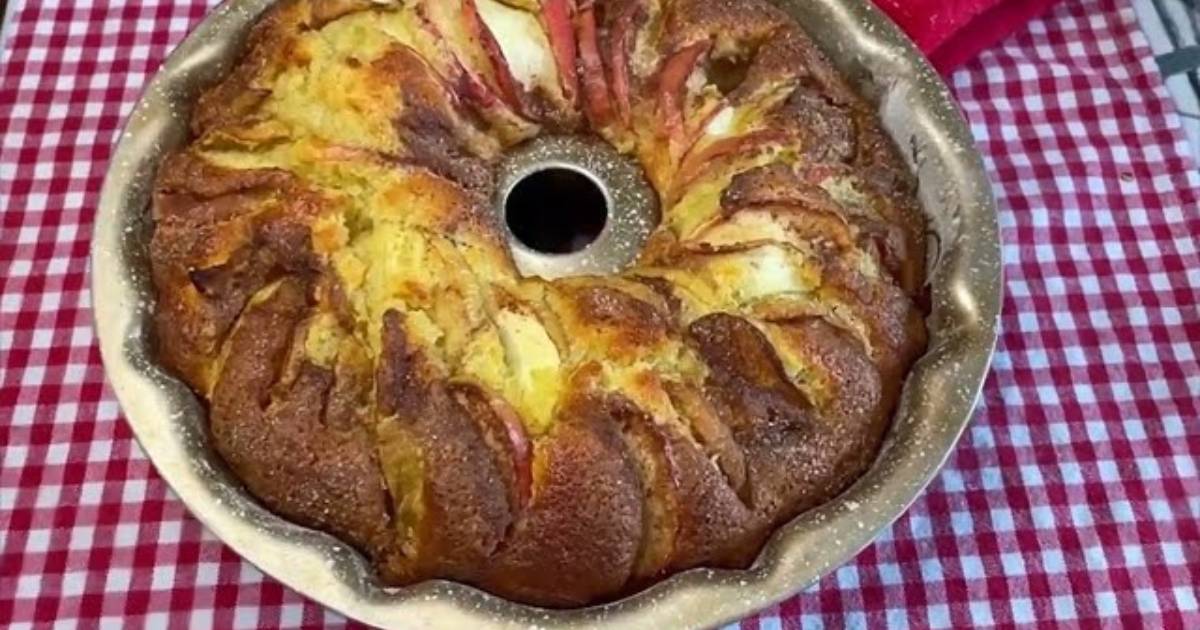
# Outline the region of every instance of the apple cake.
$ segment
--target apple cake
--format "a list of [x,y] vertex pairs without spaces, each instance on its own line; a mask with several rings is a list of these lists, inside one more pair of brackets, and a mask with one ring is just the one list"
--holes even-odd
[[[923,221],[911,176],[869,105],[830,65],[794,19],[764,0],[282,0],[259,17],[235,66],[196,99],[189,142],[165,158],[155,181],[150,257],[156,294],[155,327],[159,358],[206,402],[211,444],[250,493],[277,515],[339,537],[363,552],[388,586],[438,578],[459,581],[517,601],[560,608],[614,599],[690,567],[747,567],[776,527],[841,492],[872,464],[911,365],[925,351]],[[553,134],[599,137],[641,167],[662,215],[635,262],[618,273],[547,280],[518,273],[504,227],[492,210],[498,163],[511,148]],[[545,199],[545,212],[572,212],[569,200]]]

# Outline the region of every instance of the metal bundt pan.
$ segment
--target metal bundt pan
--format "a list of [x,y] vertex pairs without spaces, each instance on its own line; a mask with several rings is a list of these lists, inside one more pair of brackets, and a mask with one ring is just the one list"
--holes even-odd
[[402,589],[381,588],[363,557],[334,538],[287,522],[258,505],[231,476],[207,442],[202,407],[191,391],[154,362],[149,344],[152,302],[146,251],[149,238],[149,197],[156,168],[165,152],[186,142],[188,112],[199,91],[229,68],[251,23],[273,0],[228,0],[211,14],[168,59],[137,106],[116,149],[101,198],[93,246],[93,298],[104,363],[126,416],[145,452],[181,499],[217,536],[260,569],[307,596],[358,620],[386,627],[589,627],[608,622],[624,628],[685,628],[710,626],[736,619],[791,596],[855,555],[907,508],[945,461],[971,416],[994,351],[1001,300],[1001,266],[997,220],[989,183],[969,132],[945,85],[895,26],[866,0],[775,0],[798,19],[835,63],[877,107],[887,129],[919,175],[921,200],[930,224],[932,305],[930,350],[910,374],[891,434],[873,468],[841,497],[792,521],[775,534],[751,569],[744,571],[695,569],[618,602],[574,610],[546,610],[515,604],[460,584],[433,581]]

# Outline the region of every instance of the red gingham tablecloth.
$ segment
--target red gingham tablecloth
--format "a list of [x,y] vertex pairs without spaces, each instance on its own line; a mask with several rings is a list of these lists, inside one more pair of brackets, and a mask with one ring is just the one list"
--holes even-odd
[[[1200,624],[1200,363],[1199,176],[1127,0],[1072,0],[951,77],[986,159],[999,198],[1007,292],[1002,339],[979,412],[944,470],[908,513],[857,558],[802,594],[741,623],[744,628],[947,627],[982,626],[1194,628]],[[241,627],[342,625],[344,620],[259,573],[204,530],[175,498],[136,446],[105,381],[91,321],[87,268],[94,211],[113,141],[143,86],[175,43],[203,17],[211,0],[17,0],[0,59],[0,459],[0,627],[50,625]]]

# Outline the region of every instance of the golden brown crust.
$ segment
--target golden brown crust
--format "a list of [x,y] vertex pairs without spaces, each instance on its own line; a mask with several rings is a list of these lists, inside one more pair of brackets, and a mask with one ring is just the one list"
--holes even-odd
[[725,420],[736,433],[763,423],[789,425],[807,422],[812,403],[785,377],[778,356],[761,332],[745,319],[720,312],[698,320],[689,327],[689,336],[710,369],[707,387],[726,411]]
[[[924,282],[924,231],[910,175],[870,109],[787,16],[763,0],[597,0],[593,2],[486,0],[282,0],[252,30],[243,59],[197,102],[192,125],[197,141],[163,161],[155,187],[151,252],[160,358],[209,401],[212,443],[247,489],[274,512],[347,540],[369,556],[389,585],[439,578],[460,580],[512,599],[547,606],[574,606],[611,599],[695,566],[746,567],[779,524],[843,491],[873,460],[910,367],[926,346],[926,330],[916,299]],[[545,281],[519,278],[488,208],[501,152],[545,129],[576,130],[581,123],[641,162],[660,197],[664,218],[635,268],[616,276]]]
[[[747,320],[727,315],[713,315],[698,321],[690,328],[691,336],[713,371],[707,386],[710,395],[721,409],[739,445],[746,454],[748,483],[750,490],[748,503],[754,514],[752,528],[760,540],[777,524],[831,497],[843,488],[848,480],[836,474],[838,461],[844,453],[843,435],[838,424],[823,422],[808,399],[794,385],[784,372],[773,347],[762,333]],[[883,417],[868,416],[868,422],[881,422]]]
[[468,124],[456,111],[455,97],[424,60],[408,46],[398,46],[370,64],[382,84],[403,85],[401,113],[395,119],[396,132],[404,143],[407,157],[485,197],[490,196],[493,183],[491,170],[483,159],[473,155],[466,136]]
[[757,0],[675,0],[666,4],[663,49],[669,51],[678,50],[702,40],[715,40],[713,45],[718,51],[750,48],[755,49],[787,23],[787,17],[778,9],[769,3]]
[[194,134],[200,136],[213,129],[239,121],[251,114],[269,94],[269,90],[260,84],[260,75],[268,70],[285,51],[291,30],[299,27],[299,13],[308,7],[304,0],[282,0],[279,4],[267,11],[247,36],[244,55],[225,78],[200,95],[192,115],[191,127]]
[[567,403],[551,434],[538,443],[535,459],[535,485],[533,499],[502,549],[489,563],[491,567],[481,585],[504,596],[541,605],[562,606],[577,605],[618,594],[632,574],[641,537],[643,504],[639,478],[618,429],[600,401],[584,398]]
[[435,375],[417,348],[407,341],[401,315],[393,310],[384,315],[382,349],[376,380],[378,407],[382,420],[376,429],[383,469],[396,493],[396,467],[407,464],[392,456],[414,453],[423,474],[420,480],[419,501],[410,521],[396,524],[405,528],[400,543],[406,555],[404,577],[408,579],[441,576],[470,581],[478,578],[485,564],[503,540],[517,507],[511,505],[495,460],[478,426]]
[[287,173],[272,170],[234,171],[212,166],[186,153],[170,155],[161,167],[154,203],[155,231],[150,245],[154,282],[161,289],[155,317],[160,353],[165,362],[185,376],[191,385],[207,393],[215,376],[208,367],[217,357],[226,334],[252,295],[274,278],[285,272],[303,272],[311,262],[306,233],[295,222],[314,213],[323,201]]
[[210,425],[216,448],[247,487],[273,510],[307,525],[327,530],[379,556],[391,545],[386,532],[388,501],[368,436],[359,426],[344,429],[327,425],[322,413],[334,376],[327,371],[306,362],[291,382],[279,382],[282,365],[293,339],[293,331],[308,311],[304,286],[297,280],[286,280],[277,285],[264,300],[249,307],[229,340],[229,358],[212,394]]

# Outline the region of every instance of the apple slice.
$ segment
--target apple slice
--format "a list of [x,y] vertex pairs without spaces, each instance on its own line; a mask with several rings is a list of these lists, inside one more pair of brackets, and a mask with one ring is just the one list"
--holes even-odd
[[518,507],[523,510],[528,504],[532,491],[532,447],[524,424],[511,406],[501,398],[493,397],[488,401],[495,418],[500,420],[512,450],[512,457],[516,480]]
[[663,63],[658,80],[658,112],[669,138],[682,141],[682,136],[685,132],[684,115],[685,90],[689,78],[695,70],[703,56],[708,52],[710,45],[706,40],[688,46],[675,52]]
[[628,452],[638,468],[643,498],[643,520],[641,544],[631,577],[636,581],[649,581],[661,575],[672,562],[681,511],[678,467],[673,450],[674,444],[666,427],[628,401],[616,395],[607,396],[606,414],[621,425]]
[[371,63],[370,68],[382,85],[396,86],[397,111],[391,114],[390,126],[394,129],[402,156],[463,184],[468,189],[489,194],[493,176],[484,161],[498,155],[500,147],[497,141],[477,127],[464,110],[463,103],[430,66],[416,51],[402,44],[396,44],[392,49]]
[[575,66],[576,47],[573,23],[573,0],[545,0],[541,8],[532,12],[511,7],[497,0],[470,0],[472,31],[479,32],[497,76],[513,91],[512,97],[519,101],[526,117],[545,121],[557,125],[570,126],[578,116],[576,107],[577,77]]
[[890,279],[883,278],[871,279],[863,277],[857,270],[841,265],[830,265],[823,271],[824,281],[819,298],[842,303],[851,316],[864,323],[867,329],[872,356],[886,383],[903,383],[901,377],[926,345],[927,332],[922,314],[907,294]]
[[481,117],[488,121],[500,135],[503,143],[514,144],[534,135],[539,128],[525,117],[525,109],[516,87],[498,50],[498,44],[484,23],[473,0],[420,0],[414,9],[422,27],[433,36],[434,41],[424,43],[429,52],[438,57],[444,74],[464,100],[473,105]]
[[817,163],[802,167],[799,175],[807,181],[824,189],[845,211],[853,223],[858,226],[864,247],[872,248],[877,251],[879,260],[901,287],[912,296],[921,293],[924,271],[924,257],[909,255],[924,249],[923,221],[912,218],[912,210],[902,197],[889,195],[889,190],[885,185],[873,183],[864,179],[851,167],[844,164]]
[[716,313],[699,319],[689,326],[688,334],[711,371],[710,384],[720,390],[731,411],[727,419],[735,434],[761,424],[789,425],[806,421],[811,404],[792,384],[784,372],[776,352],[761,332],[749,321],[741,317],[724,313]]
[[737,444],[729,427],[724,424],[715,408],[704,397],[703,393],[682,383],[672,382],[666,386],[673,404],[682,418],[685,418],[692,433],[703,447],[707,456],[716,463],[731,488],[744,500],[746,489],[746,468],[745,455]]
[[762,324],[762,328],[777,350],[783,364],[793,381],[815,401],[827,421],[854,427],[879,422],[885,409],[881,404],[883,386],[878,370],[871,360],[867,350],[854,335],[818,317],[809,317],[788,321]]
[[609,36],[608,46],[612,76],[612,86],[617,112],[623,124],[630,125],[632,121],[632,87],[630,57],[632,49],[635,43],[636,29],[635,21],[646,17],[646,11],[640,0],[626,0],[613,21]]
[[246,309],[230,337],[228,357],[211,397],[210,429],[216,449],[250,491],[272,510],[312,527],[323,529],[348,540],[377,559],[384,557],[392,537],[382,525],[388,521],[387,500],[366,432],[356,426],[343,431],[322,422],[325,401],[335,379],[330,371],[302,361],[289,383],[276,382],[296,340],[294,332],[308,313],[305,282],[290,276],[259,295]]
[[605,127],[610,121],[613,113],[613,106],[600,52],[596,23],[595,6],[594,0],[586,0],[579,8],[576,18],[576,26],[578,33],[579,62],[583,72],[583,85],[584,105],[589,119],[595,128]]
[[710,399],[722,401],[728,410],[724,416],[746,458],[748,504],[754,513],[751,529],[758,537],[765,537],[773,527],[836,493],[848,478],[837,475],[847,436],[838,427],[826,423],[788,376],[775,348],[759,328],[749,320],[726,314],[713,314],[693,323],[688,330],[712,372],[706,384]]
[[[789,243],[801,248],[805,242],[833,245],[836,252],[856,262],[865,255],[856,247],[857,236],[842,208],[822,189],[804,181],[788,166],[780,163],[745,171],[735,176],[722,194],[721,205],[723,218],[689,239],[689,245],[718,249],[742,243],[769,241]],[[862,263],[874,265],[873,259]]]
[[578,78],[576,68],[577,44],[573,25],[574,9],[572,0],[543,0],[541,18],[549,40],[558,69],[562,89],[568,103],[574,104],[578,90]]
[[379,463],[396,506],[396,533],[419,576],[437,576],[468,580],[477,579],[508,533],[517,515],[508,499],[510,491],[482,430],[456,401],[437,368],[409,335],[406,316],[391,308],[382,318],[381,349],[376,370],[376,394],[379,419],[376,428]]
[[473,383],[457,383],[451,386],[452,395],[459,406],[476,422],[490,447],[504,461],[500,469],[507,470],[506,476],[510,489],[509,496],[511,508],[514,514],[520,514],[528,505],[532,491],[532,446],[527,430],[517,413],[503,398],[487,392],[481,387]]
[[724,159],[740,154],[749,154],[765,150],[772,145],[780,143],[786,138],[777,131],[766,128],[742,135],[734,136],[715,141],[701,150],[689,152],[680,165],[678,172],[672,184],[672,198],[678,198],[680,193],[715,166],[721,166]]
[[498,595],[540,605],[575,606],[618,594],[627,584],[637,558],[643,523],[643,506],[638,471],[628,455],[618,425],[607,418],[593,397],[581,396],[565,404],[549,433],[539,439],[534,448],[534,486],[531,502],[498,552],[486,564],[486,575],[477,583]]
[[798,248],[804,247],[809,243],[818,243],[821,252],[830,255],[842,255],[856,262],[862,257],[864,266],[874,265],[873,260],[856,248],[852,232],[839,216],[823,213],[801,206],[778,206],[742,210],[703,229],[684,243],[685,248],[701,252],[724,251],[751,246],[772,243],[786,244]]
[[847,219],[853,216],[841,205],[824,189],[807,181],[804,175],[785,164],[776,163],[744,171],[735,176],[722,195],[722,207],[731,214],[740,210],[761,207],[788,205],[806,206],[828,214],[842,216]]
[[468,33],[483,49],[490,64],[491,75],[494,79],[505,102],[521,114],[528,114],[524,105],[520,85],[514,76],[500,44],[480,13],[476,0],[461,0],[463,21]]
[[[680,507],[671,563],[668,571],[678,571],[702,565],[716,567],[744,567],[758,552],[760,544],[749,527],[752,523],[752,513],[744,501],[730,484],[730,477],[720,467],[720,460],[715,464],[703,446],[690,437],[684,435],[685,427],[670,429],[671,451],[677,477]],[[748,484],[743,483],[743,494],[748,496]]]

